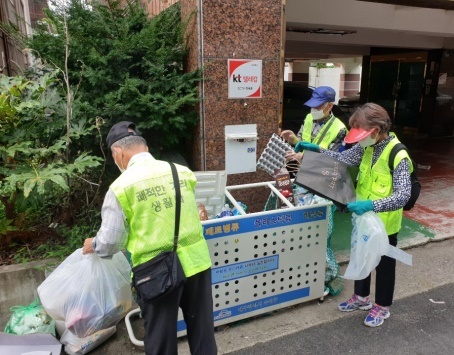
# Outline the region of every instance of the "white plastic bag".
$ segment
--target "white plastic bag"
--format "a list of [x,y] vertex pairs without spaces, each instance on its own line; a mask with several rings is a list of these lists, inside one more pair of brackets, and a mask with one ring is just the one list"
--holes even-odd
[[379,263],[382,256],[388,253],[389,242],[387,233],[384,225],[381,219],[376,213],[369,211],[360,216],[353,213],[352,218],[353,228],[351,242],[351,246],[350,261],[343,277],[344,279],[359,280],[363,280],[376,268]]
[[79,338],[67,330],[65,331],[59,341],[64,345],[65,345],[64,349],[67,354],[72,355],[79,355],[86,354],[94,349],[100,345],[104,342],[116,332],[116,326],[114,326],[103,330],[100,330],[84,338]]
[[117,253],[111,258],[101,258],[94,254],[82,255],[82,249],[78,249],[66,259],[49,276],[38,288],[38,294],[45,311],[55,320],[63,320],[67,329],[79,338],[84,338],[100,330],[111,327],[121,320],[132,307],[132,295],[130,285],[130,266],[122,252]]

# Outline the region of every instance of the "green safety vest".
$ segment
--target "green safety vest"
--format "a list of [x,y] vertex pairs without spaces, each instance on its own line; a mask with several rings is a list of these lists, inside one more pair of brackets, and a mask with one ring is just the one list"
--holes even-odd
[[[373,166],[372,167],[373,147],[366,147],[364,153],[359,169],[358,181],[356,190],[357,194],[360,198],[373,200],[385,198],[389,196],[393,193],[393,177],[389,167],[389,156],[392,149],[396,144],[400,142],[395,136],[387,145]],[[397,233],[401,228],[403,209],[398,210],[378,213],[384,224],[388,235]],[[398,152],[394,161],[393,169],[400,163],[402,159],[407,158],[410,165],[410,172],[413,172],[413,166],[410,158],[408,154],[404,149]]]
[[302,137],[302,141],[318,144],[321,148],[328,149],[330,144],[335,140],[341,130],[346,128],[343,122],[339,119],[333,116],[334,117],[330,118],[334,120],[327,132],[324,136],[321,142],[318,142],[319,139],[329,125],[330,119],[325,123],[322,129],[318,132],[317,136],[312,139],[312,133],[314,121],[312,115],[308,114],[305,119],[303,126]]
[[[156,160],[150,155],[135,161],[115,180],[111,187],[122,207],[129,225],[129,233],[126,244],[126,248],[131,254],[133,268],[155,257],[161,252],[173,249],[175,221],[175,190],[170,166],[167,162]],[[176,165],[181,187],[181,210],[179,235],[177,253],[187,278],[211,267],[211,261],[208,247],[203,235],[202,225],[200,221],[194,193],[196,179],[192,171],[183,166]]]

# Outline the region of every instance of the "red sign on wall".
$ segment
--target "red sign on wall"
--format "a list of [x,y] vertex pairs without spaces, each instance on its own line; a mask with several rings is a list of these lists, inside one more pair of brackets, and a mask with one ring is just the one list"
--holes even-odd
[[262,60],[236,59],[228,59],[228,98],[262,98]]

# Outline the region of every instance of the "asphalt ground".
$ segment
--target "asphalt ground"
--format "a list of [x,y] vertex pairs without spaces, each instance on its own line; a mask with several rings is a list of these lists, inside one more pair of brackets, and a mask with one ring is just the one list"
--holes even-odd
[[[323,302],[311,301],[218,328],[215,334],[220,354],[278,354],[284,352],[288,354],[454,354],[453,300],[454,282],[454,238],[441,241],[434,241],[405,251],[413,255],[413,266],[408,266],[398,262],[395,298],[395,303],[391,308],[391,317],[380,327],[371,329],[363,325],[366,312],[341,313],[337,309],[337,304],[349,298],[353,292],[353,282],[346,280],[344,290],[339,296],[326,298]],[[98,355],[143,354],[143,350],[134,346],[129,339],[124,322],[118,324],[117,333],[97,349],[90,353]],[[180,355],[190,354],[186,338],[178,339]],[[141,320],[137,319],[133,324],[137,338],[142,337]],[[341,266],[343,274],[346,265]],[[435,301],[444,303],[432,303],[430,299]]]
[[[301,331],[267,342],[260,343],[243,350],[227,353],[233,355],[272,355],[283,353],[287,355],[341,354],[396,355],[410,355],[421,354],[446,355],[454,353],[454,339],[453,335],[454,323],[454,301],[451,296],[454,291],[454,284],[448,284],[417,295],[399,300],[391,307],[397,311],[391,313],[391,317],[380,327],[372,328],[361,325],[368,312],[360,311],[348,313],[341,319]],[[430,299],[441,303],[432,303]]]

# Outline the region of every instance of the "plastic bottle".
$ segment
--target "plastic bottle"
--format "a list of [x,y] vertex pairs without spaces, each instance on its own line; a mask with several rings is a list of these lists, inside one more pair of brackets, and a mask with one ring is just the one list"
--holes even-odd
[[[241,213],[234,207],[232,210],[232,212],[234,216],[241,215]],[[243,203],[239,201],[238,202],[238,203],[243,209],[245,213],[247,210],[247,206]]]
[[227,204],[225,204],[220,214],[220,218],[229,216],[233,216],[233,212],[231,210],[229,205]]
[[199,213],[199,217],[201,221],[209,220],[208,219],[208,217],[207,212],[205,206],[201,203],[197,203]]

